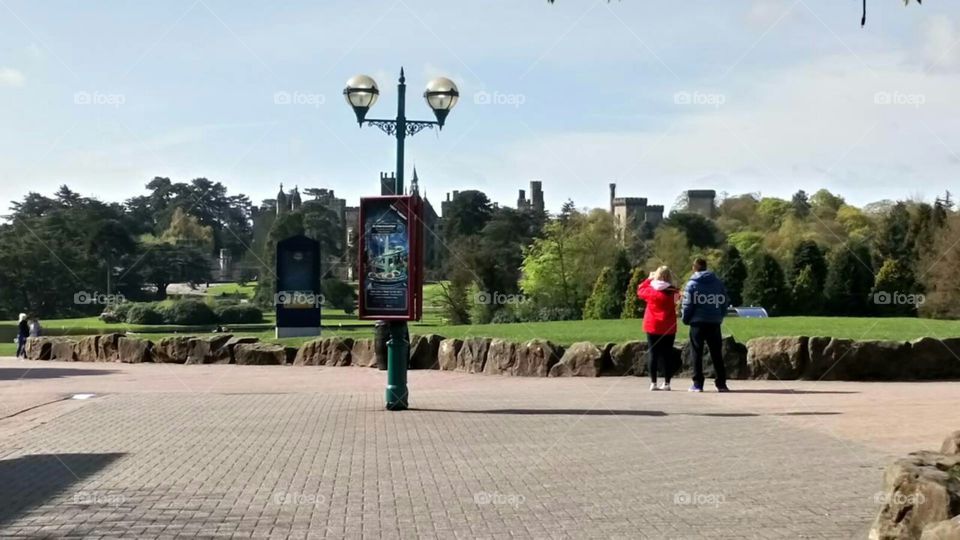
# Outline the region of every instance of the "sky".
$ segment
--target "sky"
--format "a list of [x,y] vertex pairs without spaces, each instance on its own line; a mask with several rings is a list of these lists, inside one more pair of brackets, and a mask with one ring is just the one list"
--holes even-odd
[[618,183],[618,195],[642,197],[670,208],[685,189],[714,189],[719,193],[789,197],[796,190],[831,189],[857,205],[882,199],[926,198],[956,190],[960,157],[960,3],[940,1],[905,7],[900,0],[870,0],[867,26],[861,29],[859,0],[763,0],[662,2],[587,0],[491,0],[453,1],[403,0],[251,2],[204,0],[154,2],[0,1],[0,201],[18,200],[31,191],[50,194],[61,184],[102,200],[120,201],[145,192],[145,184],[158,175],[182,182],[203,176],[259,201],[276,195],[278,185],[331,188],[354,205],[361,196],[377,194],[379,172],[393,170],[395,142],[374,127],[359,128],[341,93],[347,79],[362,72],[377,80],[382,96],[368,116],[392,119],[396,109],[396,81],[401,65],[406,69],[408,118],[433,119],[421,95],[429,79],[444,75],[457,82],[462,96],[442,131],[424,131],[407,141],[406,165],[417,168],[422,190],[436,203],[452,190],[480,189],[501,204],[512,205],[531,180],[542,180],[547,208],[555,211],[569,198],[580,207],[607,207],[610,182]]

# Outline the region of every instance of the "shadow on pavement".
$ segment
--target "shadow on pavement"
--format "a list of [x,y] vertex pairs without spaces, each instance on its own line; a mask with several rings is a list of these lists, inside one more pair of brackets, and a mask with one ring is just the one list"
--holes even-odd
[[60,369],[52,368],[25,368],[0,368],[0,381],[36,379],[49,379],[79,376],[102,375],[117,373],[117,370],[101,369],[87,369],[65,368]]
[[[108,453],[104,454],[34,454],[0,461],[0,506],[0,525],[8,523],[62,493],[71,485],[82,481],[106,467],[125,454],[121,453]],[[76,504],[82,504],[84,500],[79,500]]]
[[741,394],[783,394],[787,395],[810,394],[857,394],[861,392],[853,391],[825,390],[807,390],[785,389],[734,389],[732,393]]
[[821,412],[819,411],[805,411],[803,412],[789,412],[765,414],[753,413],[739,413],[735,412],[727,413],[678,413],[687,416],[698,416],[724,418],[752,417],[771,416],[809,416],[832,415],[838,415],[842,412],[830,411]]
[[528,415],[559,415],[582,416],[647,416],[658,417],[667,415],[663,411],[629,410],[591,409],[504,409],[470,410],[426,409],[417,409],[411,408],[412,411],[476,414]]

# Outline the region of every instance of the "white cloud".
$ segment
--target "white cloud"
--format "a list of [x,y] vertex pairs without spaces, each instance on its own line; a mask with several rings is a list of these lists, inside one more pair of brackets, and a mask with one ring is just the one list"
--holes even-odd
[[0,86],[17,87],[22,86],[25,81],[25,76],[18,70],[6,67],[0,67]]
[[960,34],[953,20],[943,14],[928,18],[922,30],[923,40],[923,56],[929,70],[933,71],[954,70],[960,67]]

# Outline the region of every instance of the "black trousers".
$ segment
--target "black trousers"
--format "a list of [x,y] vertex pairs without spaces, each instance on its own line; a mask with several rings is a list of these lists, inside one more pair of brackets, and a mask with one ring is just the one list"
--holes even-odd
[[722,337],[720,324],[695,323],[690,326],[689,338],[693,355],[694,372],[693,381],[696,386],[702,387],[704,382],[703,365],[703,359],[704,345],[708,347],[715,372],[715,383],[718,388],[726,387],[726,373],[722,355]]
[[675,339],[675,334],[658,335],[656,334],[647,334],[648,344],[648,352],[649,358],[648,369],[651,382],[656,384],[658,367],[663,370],[665,382],[669,383],[672,375],[670,367],[670,355],[672,352]]

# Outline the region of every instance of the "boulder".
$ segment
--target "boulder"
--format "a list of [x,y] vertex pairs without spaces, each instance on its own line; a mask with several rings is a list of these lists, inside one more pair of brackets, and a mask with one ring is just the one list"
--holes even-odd
[[59,339],[53,341],[51,347],[51,355],[49,359],[59,361],[76,361],[76,354],[75,350],[77,342],[70,339]]
[[882,505],[870,531],[870,538],[875,540],[910,539],[920,538],[927,525],[939,526],[940,522],[953,518],[960,510],[960,455],[950,456],[933,452],[917,452],[897,461],[888,467],[885,473],[883,491],[877,494],[877,499]]
[[492,341],[490,338],[477,337],[465,338],[456,357],[456,371],[461,371],[469,373],[481,373],[483,372],[489,348]]
[[940,452],[947,455],[960,455],[960,429],[950,434],[944,441],[941,447]]
[[[748,367],[748,350],[747,346],[736,341],[733,336],[722,337],[721,351],[728,379],[745,379],[751,377],[751,371]],[[693,358],[692,347],[688,340],[681,345],[682,374],[693,374]],[[715,370],[709,348],[705,346],[703,363],[704,375],[707,379],[715,377]]]
[[950,520],[946,520],[936,523],[928,525],[923,529],[920,540],[956,540],[960,539],[960,516]]
[[445,339],[441,341],[438,351],[438,362],[441,370],[453,371],[457,369],[457,359],[460,351],[463,345],[463,340],[459,339]]
[[603,375],[620,376],[628,375],[637,376],[643,376],[648,374],[647,342],[643,341],[628,341],[628,342],[617,344],[611,348],[603,369]]
[[528,377],[546,377],[552,367],[558,363],[563,353],[563,348],[545,340],[535,339],[518,346],[516,350],[516,360],[509,375]]
[[124,334],[114,333],[100,335],[96,343],[97,351],[97,362],[120,362],[119,347],[119,343]]
[[99,335],[83,336],[76,344],[75,351],[76,360],[82,362],[97,362],[97,342],[101,339]]
[[[211,363],[218,364],[235,364],[234,350],[237,345],[244,344],[253,344],[259,342],[259,338],[253,337],[236,337],[230,336],[224,343],[217,348],[211,351]],[[211,345],[217,344],[217,341],[211,341]]]
[[590,342],[577,342],[570,346],[564,353],[559,362],[550,369],[549,377],[566,377],[573,376],[596,377],[600,375],[603,367],[603,351]]
[[286,353],[284,347],[280,345],[264,343],[244,343],[235,345],[233,352],[236,364],[241,365],[283,365],[286,361]]
[[28,337],[25,343],[25,350],[26,358],[32,360],[51,360],[52,348],[54,340],[48,337]]
[[483,369],[483,374],[494,375],[511,375],[516,367],[518,346],[516,343],[502,339],[493,339],[490,343]]
[[438,357],[439,347],[444,338],[435,334],[429,334],[421,336],[413,336],[410,344],[409,355],[409,369],[439,369],[439,362]]
[[351,364],[355,366],[366,367],[377,367],[375,348],[375,344],[373,339],[355,339],[353,345],[351,352]]
[[905,363],[903,373],[905,377],[913,379],[949,379],[960,378],[960,350],[960,338],[951,338],[939,339],[931,337],[924,337],[910,343],[910,353],[908,357],[900,360]]
[[294,365],[319,366],[348,366],[351,362],[351,351],[353,344],[353,338],[333,337],[313,340],[302,345],[293,361]]
[[204,338],[191,338],[187,343],[187,356],[184,363],[190,365],[212,363],[212,354],[210,341]]
[[126,363],[136,363],[153,362],[153,352],[154,344],[148,340],[124,336],[119,339],[118,350],[119,361]]
[[190,351],[190,341],[195,338],[187,336],[174,336],[160,339],[155,345],[154,350],[154,357],[156,362],[163,363],[176,363],[183,364],[187,361]]
[[810,349],[809,363],[804,372],[806,377],[815,380],[898,380],[912,378],[911,374],[911,344],[903,342],[885,341],[857,341],[849,339],[831,338],[825,345],[819,340],[815,347]]
[[799,378],[806,366],[809,354],[807,337],[765,337],[750,339],[747,344],[747,350],[746,367],[753,378],[760,379],[793,380]]

